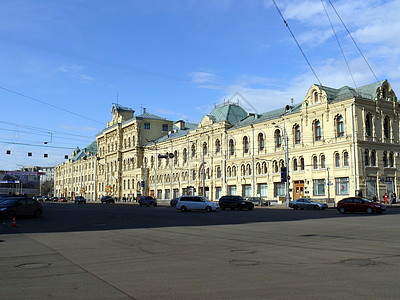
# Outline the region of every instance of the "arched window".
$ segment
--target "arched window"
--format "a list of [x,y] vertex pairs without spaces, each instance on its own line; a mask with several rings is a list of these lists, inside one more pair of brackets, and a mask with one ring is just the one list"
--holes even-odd
[[314,91],[313,95],[313,99],[314,103],[317,103],[318,101],[318,92],[316,91]]
[[228,167],[227,170],[227,177],[232,177],[232,174],[231,167]]
[[318,169],[318,160],[317,156],[313,156],[313,169]]
[[256,165],[256,174],[259,175],[261,174],[261,165],[262,164],[258,163]]
[[317,120],[314,124],[314,133],[315,141],[320,141],[321,139],[321,125],[319,120]]
[[295,144],[300,144],[301,142],[301,136],[300,125],[296,125],[294,128]]
[[251,174],[251,168],[250,164],[247,164],[246,167],[246,174],[250,176]]
[[184,165],[187,161],[187,148],[184,148],[183,151],[183,163]]
[[384,150],[383,155],[382,160],[383,158],[383,163],[384,167],[388,167],[387,154],[386,150],[385,152]]
[[233,166],[232,169],[232,176],[235,177],[237,176],[237,173],[236,166]]
[[247,136],[246,135],[243,139],[243,150],[246,155],[249,151],[249,141]]
[[377,151],[373,150],[371,152],[371,166],[376,166],[376,152]]
[[389,155],[389,167],[393,168],[394,166],[394,159],[393,152],[390,152]]
[[305,168],[305,162],[303,157],[301,157],[300,160],[300,168],[303,172]]
[[193,157],[195,157],[196,153],[196,148],[195,144],[192,144],[191,151],[192,152],[191,155]]
[[384,119],[384,138],[388,139],[389,137],[390,139],[390,121],[388,116],[387,115]]
[[206,155],[207,155],[208,151],[207,142],[204,142],[203,145],[203,154]]
[[230,139],[229,142],[229,147],[230,155],[234,155],[235,149],[235,147],[233,139]]
[[246,174],[246,172],[245,165],[242,165],[241,168],[241,176],[245,176]]
[[341,166],[340,161],[340,155],[339,153],[335,153],[335,167],[339,167]]
[[326,168],[325,157],[325,155],[321,155],[320,159],[321,161],[321,168],[324,169]]
[[293,161],[293,171],[297,171],[298,169],[298,165],[297,158],[294,158]]
[[258,136],[258,145],[259,151],[263,151],[265,147],[264,137],[263,133],[259,133]]
[[349,154],[347,151],[343,153],[343,165],[345,166],[349,166]]
[[267,174],[267,166],[266,162],[263,162],[262,165],[262,172],[263,174]]
[[343,137],[344,135],[344,123],[343,118],[341,115],[337,117],[336,122],[337,137]]
[[274,173],[278,173],[279,169],[278,168],[278,162],[277,161],[273,161],[273,169]]
[[176,166],[178,162],[178,153],[176,149],[174,152],[174,166]]
[[369,113],[366,115],[365,122],[365,135],[368,136],[372,136],[372,118],[370,114]]
[[284,165],[284,160],[283,159],[279,161],[279,167],[282,168],[286,165]]
[[218,138],[215,142],[215,152],[218,153],[221,151],[221,146],[220,141]]
[[279,129],[278,128],[275,132],[275,144],[276,148],[280,148],[282,145],[282,139],[281,134]]
[[221,168],[219,167],[218,166],[216,172],[217,178],[221,178]]

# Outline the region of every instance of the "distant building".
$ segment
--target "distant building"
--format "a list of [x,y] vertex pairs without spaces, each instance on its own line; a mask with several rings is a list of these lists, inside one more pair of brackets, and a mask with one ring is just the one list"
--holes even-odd
[[399,170],[400,166],[399,127],[400,108],[398,100],[388,81],[386,80],[355,89],[346,86],[338,89],[317,85],[310,86],[302,103],[291,105],[265,113],[248,113],[238,103],[226,102],[217,106],[197,124],[186,123],[181,120],[174,122],[144,111],[140,116],[134,116],[134,110],[114,104],[112,108],[112,119],[104,130],[96,136],[96,142],[83,150],[77,149],[71,158],[55,168],[55,195],[73,196],[81,193],[93,201],[106,194],[121,199],[131,200],[142,194],[153,195],[159,199],[170,199],[186,193],[204,194],[210,200],[218,200],[222,195],[233,194],[245,196],[259,196],[272,201],[282,202],[289,198],[309,197],[316,200],[337,201],[346,196],[357,195],[382,197],[384,193],[400,192]]

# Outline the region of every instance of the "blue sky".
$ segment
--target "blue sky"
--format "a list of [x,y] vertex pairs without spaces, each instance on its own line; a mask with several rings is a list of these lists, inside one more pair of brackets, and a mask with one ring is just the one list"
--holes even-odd
[[[174,121],[181,119],[196,123],[216,105],[238,92],[246,99],[240,103],[246,110],[260,113],[284,106],[293,98],[295,103],[301,102],[311,85],[318,82],[283,22],[272,1],[204,0],[147,1],[99,0],[1,0],[0,5],[0,102],[2,107],[0,121],[0,169],[11,170],[26,166],[56,166],[77,146],[84,147],[91,143],[109,120],[112,102],[133,108],[138,116],[143,106],[150,112]],[[359,0],[331,1],[368,61],[379,80],[388,79],[395,91],[400,95],[400,1]],[[278,6],[323,85],[338,88],[345,85],[355,87],[320,0],[299,1],[275,0]],[[375,82],[374,77],[328,2],[324,1],[354,78],[357,87]]]

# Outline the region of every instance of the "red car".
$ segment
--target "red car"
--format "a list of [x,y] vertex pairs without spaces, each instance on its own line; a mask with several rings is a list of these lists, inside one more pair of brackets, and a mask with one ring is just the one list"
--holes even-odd
[[337,210],[341,213],[343,214],[347,212],[365,212],[371,214],[375,212],[375,213],[380,214],[384,211],[386,210],[386,206],[376,203],[364,198],[358,197],[349,197],[343,199],[337,203]]
[[60,197],[58,201],[61,202],[67,202],[67,199],[64,197]]

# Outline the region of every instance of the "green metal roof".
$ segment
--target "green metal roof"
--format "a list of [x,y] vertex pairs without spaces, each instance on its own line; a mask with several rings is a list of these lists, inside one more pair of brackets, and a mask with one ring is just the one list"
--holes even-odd
[[226,104],[222,106],[216,107],[210,112],[209,116],[216,122],[226,121],[232,125],[247,117],[247,113],[243,108],[236,104],[230,103]]

